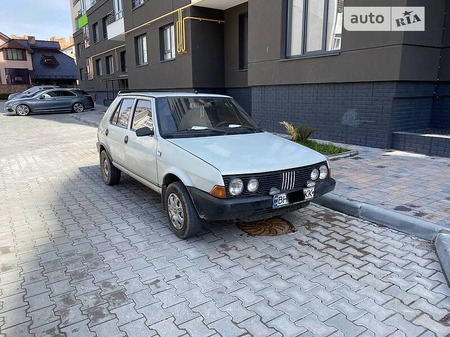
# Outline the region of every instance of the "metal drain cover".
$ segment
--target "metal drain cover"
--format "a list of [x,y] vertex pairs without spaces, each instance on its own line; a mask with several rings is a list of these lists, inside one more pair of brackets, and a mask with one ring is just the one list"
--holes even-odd
[[288,221],[282,218],[276,217],[270,219],[252,222],[243,222],[238,224],[239,228],[246,233],[251,236],[277,236],[295,232],[294,226]]

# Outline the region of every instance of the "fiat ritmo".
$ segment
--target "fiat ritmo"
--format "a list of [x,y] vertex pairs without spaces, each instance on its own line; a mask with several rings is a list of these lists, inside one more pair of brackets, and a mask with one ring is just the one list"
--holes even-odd
[[99,126],[97,147],[99,151],[102,180],[110,186],[119,183],[122,171],[160,194],[163,206],[168,218],[171,230],[180,238],[187,238],[196,234],[201,228],[203,221],[250,221],[273,217],[305,207],[314,199],[333,190],[335,186],[326,157],[310,149],[283,138],[261,130],[258,125],[231,97],[219,95],[176,93],[126,92],[118,95],[106,112]]

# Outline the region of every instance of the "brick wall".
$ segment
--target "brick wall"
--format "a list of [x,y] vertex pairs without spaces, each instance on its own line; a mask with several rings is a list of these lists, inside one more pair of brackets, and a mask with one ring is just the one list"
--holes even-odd
[[14,85],[0,84],[0,93],[9,93],[7,94],[13,93],[22,92],[32,86],[28,85]]
[[311,84],[284,86],[276,86],[254,87],[252,91],[252,110],[253,116],[267,131],[286,132],[279,122],[284,120],[296,124],[308,125],[316,129],[312,137],[320,139],[352,144],[382,148],[391,148],[392,132],[397,131],[409,131],[429,128],[433,111],[434,83],[410,82],[375,82],[373,83]]
[[226,94],[227,95],[232,96],[242,107],[247,113],[251,114],[252,112],[252,92],[251,88],[229,88],[225,90]]
[[255,87],[252,91],[252,106],[253,116],[267,131],[285,132],[285,129],[278,123],[284,120],[296,124],[308,125],[316,129],[312,137],[332,141],[384,148],[390,146],[390,124],[392,109],[392,103],[396,87],[396,83],[345,83],[343,84],[325,84]]
[[450,129],[450,83],[440,83],[436,88],[436,96],[433,102],[433,113],[431,117],[431,128],[439,128]]

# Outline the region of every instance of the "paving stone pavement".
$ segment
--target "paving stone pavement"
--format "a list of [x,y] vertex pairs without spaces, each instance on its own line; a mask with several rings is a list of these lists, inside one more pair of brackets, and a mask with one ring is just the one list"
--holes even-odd
[[438,157],[432,157],[408,152],[370,148],[350,145],[342,145],[359,152],[357,156],[339,159],[332,162],[333,177],[338,181],[334,194],[352,200],[378,206],[427,221],[445,226],[450,228],[450,181],[447,176],[450,169],[450,158]]
[[101,180],[96,149],[96,129],[80,123],[66,115],[10,117],[0,115],[1,134],[0,151],[0,337],[27,336],[171,336],[446,336],[450,334],[450,292],[431,243],[314,205],[286,217],[295,227],[296,233],[275,237],[249,237],[232,224],[208,224],[197,237],[185,241],[179,239],[168,230],[166,217],[162,211],[159,196],[125,175],[116,187],[105,186]]

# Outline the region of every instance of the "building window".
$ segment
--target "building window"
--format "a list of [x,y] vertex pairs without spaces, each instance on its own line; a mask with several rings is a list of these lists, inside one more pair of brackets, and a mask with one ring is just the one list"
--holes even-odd
[[138,65],[142,65],[147,64],[148,59],[147,56],[147,38],[145,34],[144,34],[135,38],[136,53],[136,64]]
[[87,60],[86,58],[86,72],[87,80],[92,80],[93,78],[93,67],[92,58],[88,58]]
[[105,60],[106,60],[106,73],[109,74],[113,74],[114,72],[114,61],[113,56],[107,56]]
[[29,73],[28,69],[23,69],[5,68],[5,72],[6,84],[12,85],[19,84],[28,84],[30,83],[29,78]]
[[161,50],[161,60],[171,60],[175,58],[175,34],[174,25],[172,24],[161,28],[160,32]]
[[123,5],[122,0],[114,0],[113,6],[114,10],[114,15],[115,21],[119,20],[120,19],[123,17]]
[[96,23],[92,25],[93,36],[93,40],[95,44],[96,43],[99,42],[100,38],[99,32],[99,28],[98,23]]
[[145,1],[143,0],[132,0],[132,7],[133,9],[143,4],[144,4]]
[[95,62],[96,75],[98,76],[102,76],[103,75],[102,70],[102,66],[101,59],[96,59]]
[[103,38],[105,40],[109,39],[108,38],[107,28],[108,20],[108,16],[107,16],[103,18],[102,21]]
[[90,41],[89,26],[87,25],[83,27],[83,33],[84,43],[84,47],[87,48],[90,46]]
[[121,53],[120,51],[120,68],[121,72],[127,72],[126,55],[126,51],[122,51]]
[[80,58],[81,58],[81,55],[83,47],[82,43],[77,43],[76,49],[77,51],[77,57]]
[[26,50],[22,49],[4,49],[4,59],[9,60],[21,60],[26,61],[27,59]]
[[248,13],[246,13],[239,16],[239,69],[243,70],[248,69]]
[[79,77],[81,81],[87,80],[86,79],[86,77],[84,68],[80,68],[79,71]]
[[297,56],[307,54],[319,54],[331,51],[340,50],[341,46],[342,23],[344,0],[288,0],[288,28],[287,51],[287,56]]

